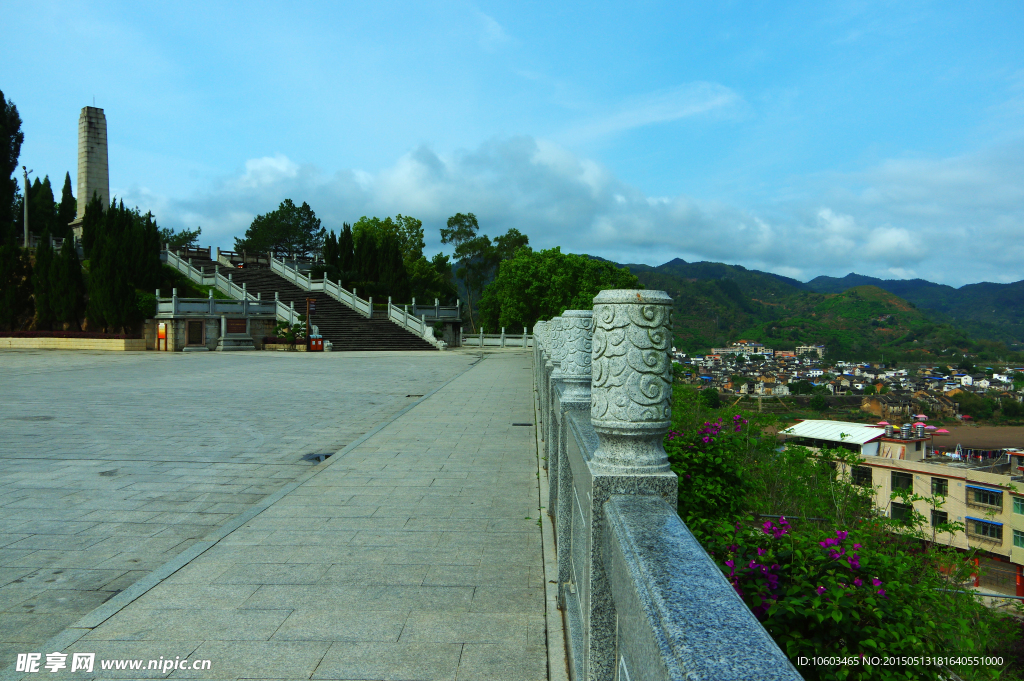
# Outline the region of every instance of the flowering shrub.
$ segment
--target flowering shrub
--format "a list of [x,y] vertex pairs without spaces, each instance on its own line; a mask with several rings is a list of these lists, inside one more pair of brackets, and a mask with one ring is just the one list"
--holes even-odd
[[[916,656],[984,655],[980,643],[990,637],[991,616],[972,597],[948,590],[950,585],[910,541],[889,535],[881,524],[865,523],[855,530],[794,530],[785,518],[752,527],[750,522],[719,523],[713,528],[705,524],[699,537],[740,596],[791,660],[819,655],[851,657],[895,655]],[[860,665],[803,667],[799,669],[807,679],[921,679],[942,677],[938,667],[922,664],[903,667],[891,667]],[[964,678],[997,678],[999,669],[979,667],[956,670]]]
[[744,446],[743,438],[735,436],[743,432],[748,420],[739,415],[734,415],[727,424],[720,418],[706,423],[690,436],[676,430],[670,431],[666,437],[665,446],[673,469],[679,477],[679,512],[684,518],[699,517],[703,519],[736,517],[742,510],[743,497],[748,487],[742,465],[743,457],[740,451]]
[[[710,413],[694,390],[677,386],[673,409],[673,427],[664,442],[673,470],[679,475],[679,513],[747,605],[792,661],[817,656],[979,656],[996,654],[1016,658],[1015,642],[1024,627],[984,608],[973,596],[958,591],[968,569],[965,554],[934,546],[918,526],[925,519],[915,513],[907,525],[877,515],[872,507],[873,490],[852,484],[848,470],[859,462],[859,453],[844,450],[815,452],[802,447],[779,447],[767,417],[723,409]],[[859,665],[799,666],[799,672],[809,679],[903,679],[954,678],[942,666],[921,665],[900,667]],[[960,679],[1018,678],[1011,671],[978,665],[952,668]],[[760,514],[774,514],[779,520],[753,520]],[[941,500],[921,498],[925,503],[940,504]]]

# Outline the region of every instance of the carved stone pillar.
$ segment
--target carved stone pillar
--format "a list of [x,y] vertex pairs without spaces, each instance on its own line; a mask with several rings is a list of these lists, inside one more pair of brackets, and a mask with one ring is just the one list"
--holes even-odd
[[591,420],[600,442],[592,461],[594,472],[619,475],[643,475],[669,472],[670,468],[663,445],[663,438],[670,426],[672,375],[670,356],[671,340],[671,299],[665,292],[641,290],[605,290],[594,297],[591,406]]
[[561,363],[561,375],[566,388],[562,395],[563,400],[570,399],[575,400],[582,399],[591,400],[592,363],[593,315],[592,310],[569,310],[562,314],[565,338],[565,353]]
[[564,606],[564,589],[566,584],[572,581],[570,552],[573,503],[573,484],[567,450],[567,439],[569,435],[567,420],[569,412],[587,412],[590,408],[591,399],[590,394],[593,326],[592,310],[570,310],[563,313],[563,329],[565,353],[561,363],[561,381],[558,411],[553,420],[555,433],[548,473],[549,492],[548,511],[553,515],[556,538],[559,602]]
[[542,395],[541,402],[544,408],[542,412],[543,424],[541,431],[541,437],[546,443],[548,436],[548,427],[550,423],[551,399],[551,375],[555,367],[553,354],[558,341],[558,336],[561,324],[561,317],[554,317],[545,324],[544,363],[542,367]]
[[544,467],[550,470],[552,462],[557,465],[557,430],[559,422],[559,416],[558,412],[560,408],[558,395],[562,376],[562,363],[566,355],[567,348],[566,343],[568,320],[563,316],[554,318],[553,331],[551,335],[550,368],[548,376],[548,390],[546,398],[549,405],[548,418],[545,424],[545,446]]

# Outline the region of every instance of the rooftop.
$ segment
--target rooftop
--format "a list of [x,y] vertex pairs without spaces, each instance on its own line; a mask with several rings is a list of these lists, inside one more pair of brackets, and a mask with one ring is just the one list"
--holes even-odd
[[884,436],[884,429],[880,427],[854,423],[824,420],[806,420],[782,431],[781,434],[785,435],[861,445]]

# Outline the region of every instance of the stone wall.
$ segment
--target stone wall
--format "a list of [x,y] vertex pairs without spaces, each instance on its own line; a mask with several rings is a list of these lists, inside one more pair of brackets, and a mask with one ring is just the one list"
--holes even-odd
[[2,337],[0,341],[0,349],[40,349],[75,350],[130,351],[142,351],[147,349],[145,339],[77,338],[48,338],[44,337],[26,338]]

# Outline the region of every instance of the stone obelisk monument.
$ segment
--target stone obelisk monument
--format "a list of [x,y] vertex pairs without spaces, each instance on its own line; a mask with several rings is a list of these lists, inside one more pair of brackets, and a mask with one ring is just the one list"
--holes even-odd
[[86,207],[93,195],[98,195],[105,209],[110,203],[109,191],[107,125],[103,109],[87,106],[81,110],[79,121],[77,187],[77,213],[75,218],[70,224],[76,237],[81,237],[83,219]]

